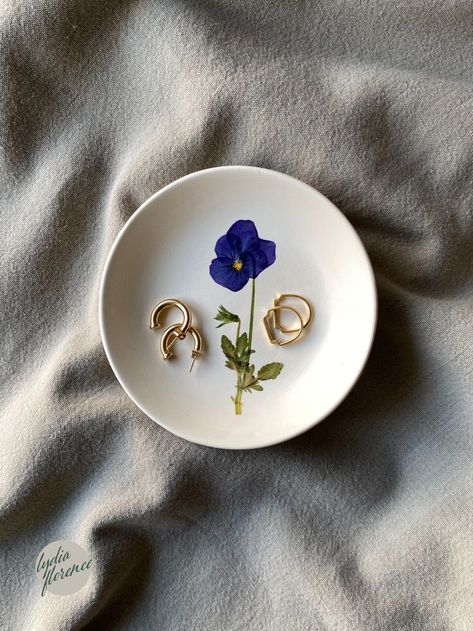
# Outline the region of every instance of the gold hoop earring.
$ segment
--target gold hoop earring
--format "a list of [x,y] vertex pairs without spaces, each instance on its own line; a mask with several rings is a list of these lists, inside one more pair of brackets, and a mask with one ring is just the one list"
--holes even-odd
[[[303,321],[301,316],[295,308],[285,305],[276,305],[269,309],[263,319],[264,325],[269,339],[272,344],[278,344],[280,347],[295,342],[302,334],[304,327]],[[276,313],[283,310],[288,310],[295,314],[299,320],[300,324],[299,329],[292,331],[297,333],[294,337],[286,341],[282,341],[276,337],[274,330],[276,328]]]
[[[308,300],[302,296],[292,293],[281,293],[273,301],[274,307],[281,307],[287,298],[294,298],[300,300],[306,305],[307,315],[305,322],[301,320],[302,322],[302,328],[305,329],[311,322],[313,318],[313,310]],[[280,310],[277,310],[274,315],[274,328],[286,334],[296,332],[300,329],[289,328],[282,325],[280,317]]]
[[[174,352],[172,348],[177,339],[181,339],[178,325],[170,325],[164,332],[161,338],[160,347],[164,361],[174,357]],[[203,353],[203,339],[199,331],[191,326],[188,332],[192,337],[194,342],[194,346],[191,355],[192,361],[189,372],[191,372],[195,362]]]
[[160,328],[161,326],[159,319],[164,310],[174,307],[178,308],[182,312],[183,320],[180,325],[173,325],[173,329],[175,326],[175,332],[177,336],[172,343],[173,343],[178,339],[185,340],[186,335],[192,324],[192,315],[188,306],[176,299],[167,299],[158,303],[153,310],[150,317],[150,328]]

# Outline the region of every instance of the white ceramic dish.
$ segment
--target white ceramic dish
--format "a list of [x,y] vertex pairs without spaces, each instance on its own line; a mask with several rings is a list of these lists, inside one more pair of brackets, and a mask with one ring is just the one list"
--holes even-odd
[[[176,435],[197,443],[220,448],[241,449],[261,447],[284,441],[307,430],[326,417],[347,395],[363,368],[372,343],[376,319],[376,289],[371,265],[361,242],[351,224],[331,202],[313,188],[287,175],[256,167],[230,166],[199,171],[177,180],[153,195],[135,212],[118,235],[106,261],[100,289],[100,329],[105,351],[117,378],[130,398],[153,420]],[[281,361],[285,366],[277,379],[264,382],[264,392],[244,393],[242,414],[237,416],[230,396],[235,393],[235,372],[225,367],[220,342],[221,334],[235,337],[235,324],[217,329],[214,317],[220,304],[242,317],[242,330],[247,330],[252,282],[236,293],[216,284],[208,272],[216,241],[238,219],[252,219],[261,237],[276,242],[276,261],[257,277],[252,362],[258,365]],[[163,362],[159,349],[160,331],[149,329],[150,313],[156,303],[168,297],[183,299],[192,309],[195,323],[205,338],[206,351],[190,375],[188,371],[192,346],[189,340],[176,342],[176,360]],[[316,311],[312,326],[296,344],[280,347],[269,344],[261,319],[279,292],[295,292],[308,297]],[[167,323],[180,321],[179,314],[168,312]]]

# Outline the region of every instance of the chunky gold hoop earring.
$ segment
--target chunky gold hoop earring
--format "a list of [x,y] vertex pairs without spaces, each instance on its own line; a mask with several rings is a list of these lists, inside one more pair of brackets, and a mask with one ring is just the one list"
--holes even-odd
[[[180,330],[179,325],[173,324],[175,325],[171,325],[165,329],[162,335],[160,343],[160,349],[164,360],[170,359],[174,357],[174,352],[172,348],[174,344],[180,337]],[[185,339],[186,335],[180,339]]]
[[[172,348],[173,344],[180,338],[179,327],[178,325],[170,325],[163,333],[160,344],[161,353],[165,361],[174,357],[174,352]],[[199,331],[192,326],[187,332],[192,336],[194,343],[194,347],[191,354],[192,363],[189,372],[191,372],[195,362],[203,353],[203,339]]]
[[203,339],[199,331],[195,328],[191,326],[190,332],[193,338],[194,342],[194,347],[192,351],[191,356],[192,361],[190,366],[189,373],[192,371],[195,361],[200,358],[203,352]]
[[[263,319],[264,325],[269,339],[272,344],[278,344],[280,347],[294,342],[301,336],[304,327],[302,318],[298,311],[294,308],[286,305],[278,305],[269,309]],[[288,310],[295,314],[299,320],[300,324],[299,328],[292,332],[298,333],[292,338],[283,342],[277,338],[274,332],[274,328],[277,328],[275,320],[277,311],[278,312],[282,310]]]
[[173,343],[178,339],[185,340],[186,335],[192,324],[192,315],[188,306],[176,299],[166,299],[157,304],[152,311],[150,319],[150,328],[160,328],[161,326],[159,319],[163,311],[169,308],[176,307],[181,311],[183,318],[181,325],[174,325],[177,336],[172,343]]
[[[273,301],[274,307],[281,307],[286,299],[293,298],[300,300],[305,304],[308,315],[305,322],[301,320],[303,329],[309,325],[313,318],[313,311],[311,306],[307,299],[299,295],[291,293],[281,293]],[[282,325],[280,318],[280,310],[277,310],[274,314],[274,327],[285,334],[297,332],[299,329],[288,328]]]

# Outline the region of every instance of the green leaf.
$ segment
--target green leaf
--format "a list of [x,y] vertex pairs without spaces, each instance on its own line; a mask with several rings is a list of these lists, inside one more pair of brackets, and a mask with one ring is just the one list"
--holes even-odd
[[255,380],[246,385],[242,386],[244,391],[248,393],[252,393],[252,391],[263,391],[263,387]]
[[233,360],[228,360],[225,362],[225,366],[230,369],[232,370],[236,370],[237,369],[235,363],[234,364]]
[[256,381],[256,380],[253,373],[251,373],[247,372],[246,374],[245,372],[245,377],[243,383],[243,387],[247,387],[251,385],[252,383]]
[[260,368],[257,374],[257,378],[260,380],[266,380],[273,379],[277,378],[283,368],[283,364],[279,362],[273,362],[265,365]]
[[242,359],[246,359],[248,361],[250,357],[251,354],[255,352],[255,351],[248,348],[246,348],[241,354]]
[[235,347],[227,336],[223,335],[221,339],[221,347],[223,352],[228,359],[231,360],[235,361],[236,357],[236,351]]
[[246,332],[245,331],[238,339],[236,345],[236,349],[237,355],[242,356],[244,353],[247,347],[248,341],[248,337]]
[[230,312],[225,308],[221,304],[218,311],[218,312],[214,319],[222,323],[217,326],[217,329],[226,324],[233,323],[238,323],[240,320],[239,316]]

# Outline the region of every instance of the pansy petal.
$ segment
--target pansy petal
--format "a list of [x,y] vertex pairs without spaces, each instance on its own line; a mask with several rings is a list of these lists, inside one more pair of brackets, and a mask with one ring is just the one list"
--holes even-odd
[[233,260],[241,258],[242,246],[240,237],[235,234],[228,232],[225,236],[228,242],[228,246],[232,253],[232,258]]
[[273,241],[261,239],[260,238],[259,243],[260,243],[259,248],[260,251],[264,252],[268,261],[267,266],[271,265],[275,262],[276,258],[276,245]]
[[223,236],[219,238],[215,246],[215,252],[218,257],[227,257],[233,261],[237,259],[239,255],[239,249],[235,249],[229,239],[228,239],[227,235],[223,235]]
[[256,278],[259,274],[261,272],[268,267],[267,257],[263,252],[259,250],[255,250],[245,255],[244,263],[244,267],[248,274],[250,278]]
[[263,244],[263,247],[257,250],[254,250],[246,254],[244,260],[244,267],[247,271],[250,278],[255,278],[265,269],[274,263],[275,259],[275,246],[274,242],[262,240],[259,242]]
[[211,276],[215,282],[234,292],[241,290],[246,284],[249,278],[247,271],[243,269],[238,271],[233,268],[233,260],[224,257],[220,257],[215,259],[211,262],[209,270]]
[[254,223],[250,220],[239,220],[230,227],[227,233],[228,240],[234,240],[236,236],[240,240],[241,246],[241,252],[245,252],[259,248],[260,239],[259,239],[257,230]]

